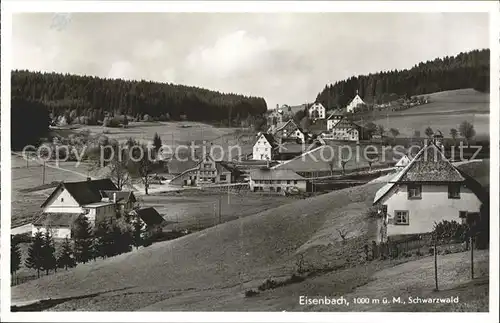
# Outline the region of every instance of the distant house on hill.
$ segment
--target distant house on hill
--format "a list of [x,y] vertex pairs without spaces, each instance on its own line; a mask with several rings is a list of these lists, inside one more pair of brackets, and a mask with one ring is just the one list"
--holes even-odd
[[313,120],[320,119],[325,119],[326,115],[326,110],[324,106],[320,103],[315,103],[308,108],[308,113],[309,117]]
[[435,223],[445,220],[461,222],[469,218],[479,218],[481,204],[487,202],[488,196],[477,181],[452,165],[445,157],[442,151],[441,139],[437,138],[419,151],[415,157],[383,187],[375,194],[374,205],[379,205],[383,217],[379,240],[384,241],[390,236],[406,234],[415,234],[431,232]]
[[348,141],[359,142],[360,139],[366,139],[361,136],[366,132],[362,131],[362,127],[344,118],[335,124],[329,133],[323,134],[323,137],[327,139],[343,141]]
[[301,128],[291,119],[286,122],[287,123],[282,124],[279,128],[275,129],[272,134],[279,140],[284,141],[291,140],[301,142],[301,143],[305,141],[305,135]]
[[253,160],[274,160],[275,155],[278,147],[278,143],[272,134],[262,133],[258,138],[253,147]]
[[54,238],[71,238],[71,228],[75,219],[82,215],[86,217],[92,225],[99,221],[117,216],[117,212],[129,212],[134,205],[135,201],[135,197],[132,192],[128,192],[120,191],[110,179],[90,180],[77,182],[66,182],[60,183],[41,206],[42,211],[32,224],[32,235],[34,236],[38,231],[45,232],[46,227],[50,229]]
[[201,161],[196,164],[193,168],[189,169],[178,175],[170,181],[169,185],[190,186],[200,186],[216,184],[227,184],[235,182],[239,172],[224,161],[215,161],[208,153]]
[[327,122],[327,130],[330,131],[332,130],[334,126],[338,123],[344,118],[344,114],[342,109],[337,109],[328,117]]
[[348,112],[353,112],[357,106],[361,104],[365,104],[365,103],[361,98],[358,93],[358,90],[356,94],[356,95],[351,102],[347,105],[346,110]]
[[249,175],[250,181],[250,190],[253,192],[274,192],[278,193],[293,190],[305,192],[307,189],[307,180],[292,170],[281,170],[261,169],[251,171]]
[[131,211],[131,222],[139,221],[142,225],[144,229],[144,233],[142,234],[142,238],[146,239],[155,237],[160,234],[163,230],[163,226],[167,223],[162,216],[158,213],[156,209],[152,207],[148,207]]

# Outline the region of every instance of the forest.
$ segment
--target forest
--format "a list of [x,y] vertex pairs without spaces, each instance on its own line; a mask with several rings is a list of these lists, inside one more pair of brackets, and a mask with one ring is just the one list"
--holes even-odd
[[387,71],[367,75],[355,76],[326,86],[317,96],[315,100],[321,103],[328,109],[345,107],[359,91],[359,95],[365,102],[380,104],[389,102],[395,97],[407,97],[443,91],[468,88],[473,88],[482,92],[489,92],[490,49],[476,50],[454,56],[435,59],[431,61],[422,62],[410,69]]
[[11,94],[13,99],[17,98],[41,103],[47,106],[52,119],[63,116],[67,119],[73,119],[77,117],[85,117],[85,124],[96,124],[107,116],[120,116],[125,115],[142,120],[146,115],[154,119],[168,120],[215,121],[227,120],[226,125],[264,113],[267,109],[266,101],[262,98],[230,93],[222,93],[197,87],[147,81],[132,81],[117,79],[107,79],[89,76],[82,76],[66,74],[34,72],[23,70],[14,70],[11,76]]

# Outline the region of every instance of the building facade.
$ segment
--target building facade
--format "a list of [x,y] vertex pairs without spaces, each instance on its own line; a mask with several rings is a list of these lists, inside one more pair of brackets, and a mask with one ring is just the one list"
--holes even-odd
[[434,224],[444,220],[462,222],[470,216],[479,215],[481,205],[484,201],[485,194],[481,190],[480,185],[469,176],[455,167],[445,158],[438,145],[432,143],[425,147],[399,172],[383,187],[376,193],[374,204],[379,206],[382,217],[382,229],[381,238],[407,234],[416,234],[432,232]]
[[365,103],[361,98],[358,93],[356,95],[351,102],[347,105],[346,110],[348,112],[353,112],[356,108],[357,106],[361,104],[365,104]]
[[249,179],[250,190],[253,192],[265,192],[282,193],[290,191],[305,192],[307,191],[307,179],[299,175],[295,172],[291,170],[282,170],[261,169],[250,172]]
[[261,134],[258,138],[253,147],[253,156],[252,154],[254,160],[273,160],[275,155],[276,149],[278,146],[278,144],[274,137],[270,134]]
[[313,120],[320,119],[325,119],[326,117],[326,110],[324,106],[320,103],[315,103],[308,108],[308,113],[309,117]]

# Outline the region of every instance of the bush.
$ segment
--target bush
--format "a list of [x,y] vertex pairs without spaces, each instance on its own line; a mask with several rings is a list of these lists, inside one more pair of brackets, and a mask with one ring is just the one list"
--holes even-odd
[[276,281],[271,279],[267,279],[264,283],[259,286],[258,285],[258,290],[263,291],[270,289],[273,289],[279,286],[279,285]]

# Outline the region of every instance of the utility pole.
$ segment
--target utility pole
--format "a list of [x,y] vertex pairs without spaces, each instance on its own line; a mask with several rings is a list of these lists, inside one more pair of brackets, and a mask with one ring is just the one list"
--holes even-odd
[[43,176],[42,185],[45,184],[45,166],[46,162],[44,159],[43,166]]
[[218,209],[219,215],[219,224],[221,224],[221,206],[222,196],[219,196],[219,205]]
[[438,279],[437,262],[437,234],[435,231],[434,236],[434,263],[435,281],[435,290],[438,291]]
[[471,279],[474,279],[474,263],[473,259],[474,255],[473,256],[474,244],[474,237],[471,233],[470,240],[470,251],[471,249],[470,256],[470,261],[471,261],[470,265],[471,275]]

